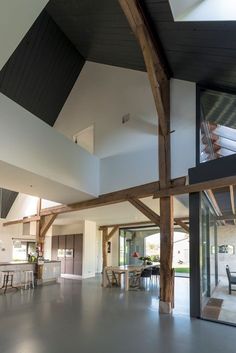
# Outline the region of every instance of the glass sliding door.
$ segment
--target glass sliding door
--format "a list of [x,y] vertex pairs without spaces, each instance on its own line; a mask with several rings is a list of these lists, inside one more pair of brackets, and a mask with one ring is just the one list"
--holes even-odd
[[217,250],[217,238],[216,215],[205,193],[202,193],[201,200],[201,223],[200,246],[200,266],[201,288],[201,317],[212,320],[218,320],[220,312],[221,305],[222,301],[214,296],[218,281],[218,277]]

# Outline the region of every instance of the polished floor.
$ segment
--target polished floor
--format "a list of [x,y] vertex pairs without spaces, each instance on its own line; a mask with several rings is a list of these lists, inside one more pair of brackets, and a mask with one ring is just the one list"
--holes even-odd
[[177,278],[175,291],[176,297],[176,307],[172,316],[158,314],[158,301],[155,288],[150,286],[149,290],[141,291],[124,292],[117,289],[106,289],[101,287],[99,279],[89,279],[84,281],[63,279],[61,283],[42,287],[34,290],[12,293],[0,297],[0,353],[126,353],[130,352],[141,353],[173,353],[210,353],[231,353],[235,352],[236,340],[236,328],[199,320],[191,320],[188,315],[188,280],[183,278]]
[[[224,300],[223,301],[219,317],[219,320],[222,321],[231,323],[236,324],[236,291],[232,291],[231,295],[229,295],[228,288],[228,280],[226,276],[224,278],[223,276],[219,278],[219,283],[212,295],[212,297],[220,299]],[[236,289],[236,286],[232,286],[233,289]]]

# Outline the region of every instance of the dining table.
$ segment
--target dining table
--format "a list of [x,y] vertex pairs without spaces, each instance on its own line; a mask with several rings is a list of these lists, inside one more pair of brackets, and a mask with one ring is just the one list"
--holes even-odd
[[138,265],[140,264],[134,265],[128,265],[112,266],[108,266],[104,268],[103,275],[103,282],[102,284],[104,288],[108,287],[108,280],[106,274],[106,270],[108,269],[119,275],[120,278],[122,274],[123,276],[124,274],[124,287],[125,291],[128,291],[129,289],[129,281],[130,273],[137,271],[143,270],[149,268],[156,267],[160,267],[160,263],[156,262],[158,263],[153,263],[150,265],[145,264]]

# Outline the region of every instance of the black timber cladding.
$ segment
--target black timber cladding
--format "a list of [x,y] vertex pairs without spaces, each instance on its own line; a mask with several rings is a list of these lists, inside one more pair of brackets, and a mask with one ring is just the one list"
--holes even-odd
[[[174,22],[170,6],[168,0],[140,0],[155,36],[159,38],[174,78],[190,81],[229,87],[235,86],[236,80],[236,43],[235,39],[236,27],[236,22]],[[117,0],[51,0],[47,6],[47,10],[56,22],[86,60],[139,70],[145,71],[145,67],[140,49]]]
[[18,194],[18,193],[13,191],[1,188],[0,191],[0,218],[6,218],[16,198]]
[[46,7],[47,10],[58,25],[76,47],[83,57],[87,60],[110,65],[145,71],[145,66],[142,54],[136,39],[132,32],[120,6],[118,0],[51,0]]
[[180,79],[190,81],[229,87],[234,87],[236,82],[236,43],[235,39],[236,27],[236,22],[213,21],[207,22],[203,21],[199,22],[174,22],[170,6],[168,0],[144,0],[142,3],[152,26],[153,31],[158,34],[174,77]]
[[26,109],[47,123],[52,126],[57,118],[59,113],[67,98],[84,64],[83,58],[69,40],[51,18],[46,11],[43,11],[33,25],[21,42],[6,64],[0,72],[0,92],[7,96]]

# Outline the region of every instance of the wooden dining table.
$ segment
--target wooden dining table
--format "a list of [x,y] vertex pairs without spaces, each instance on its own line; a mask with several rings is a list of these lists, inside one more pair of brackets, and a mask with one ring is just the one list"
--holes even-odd
[[133,272],[143,270],[147,268],[158,267],[160,266],[160,263],[152,263],[152,265],[127,265],[115,266],[111,266],[105,267],[104,271],[103,272],[103,283],[102,283],[104,288],[108,287],[108,282],[106,274],[106,270],[108,269],[112,271],[120,276],[123,274],[124,274],[124,285],[125,291],[128,291],[129,289],[129,274]]

